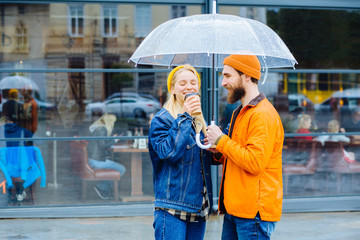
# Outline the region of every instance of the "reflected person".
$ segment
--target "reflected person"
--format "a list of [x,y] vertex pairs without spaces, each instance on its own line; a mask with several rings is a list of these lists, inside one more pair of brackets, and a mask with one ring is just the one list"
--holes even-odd
[[[122,164],[113,161],[108,157],[109,153],[108,149],[117,142],[117,138],[115,141],[112,139],[99,139],[90,141],[89,142],[88,150],[89,154],[89,164],[92,168],[97,169],[113,169],[119,171],[121,176],[125,175],[126,168]],[[89,129],[91,136],[101,137],[108,136],[112,136],[114,125],[116,121],[116,115],[106,113],[103,115],[92,124],[89,127]],[[93,188],[100,198],[106,200],[110,198],[111,194],[112,182],[110,181],[102,181]],[[117,136],[115,133],[113,136]]]
[[6,101],[3,105],[3,115],[4,117],[8,117],[12,122],[20,126],[21,126],[21,122],[23,114],[23,105],[18,102],[19,94],[18,90],[16,89],[10,89],[8,93],[9,97],[8,101]]
[[[6,117],[5,118],[4,133],[4,137],[7,138],[32,138],[33,136],[32,132],[31,132],[25,128],[21,127],[12,121],[10,118]],[[32,145],[31,141],[7,141],[6,143],[6,147],[13,147],[24,146],[28,146]]]
[[24,98],[22,123],[21,121],[21,123],[23,127],[29,130],[34,134],[37,130],[38,126],[38,105],[32,95],[32,90],[28,88],[24,87],[26,88],[21,90],[21,92]]
[[283,192],[282,181],[282,151],[284,136],[284,131],[279,114],[263,93],[258,91],[258,82],[260,78],[260,63],[256,56],[246,55],[230,55],[224,59],[222,86],[228,90],[228,102],[233,103],[240,100],[242,105],[234,110],[229,128],[223,133],[219,127],[210,125],[207,129],[207,139],[210,144],[215,144],[216,148],[209,148],[214,154],[215,159],[223,164],[223,174],[218,205],[220,213],[225,214],[223,223],[222,240],[239,239],[269,239],[275,227],[275,223],[280,220],[282,209]]
[[[19,126],[15,123],[8,117],[5,117],[4,133],[4,137],[7,138],[32,138],[33,134],[28,130]],[[28,141],[6,141],[6,147],[7,147],[9,151],[7,151],[7,161],[9,161],[14,162],[14,161],[18,162],[19,165],[21,161],[18,157],[22,155],[17,151],[19,151],[16,147],[21,147],[28,146],[32,145],[32,142]],[[22,182],[16,182],[15,184],[14,182],[16,200],[20,202],[21,201],[23,201],[26,196],[26,193]],[[9,191],[10,195],[10,201],[14,201],[12,194],[11,196],[11,191]],[[17,149],[14,151],[10,149],[12,149]]]
[[[310,134],[311,132],[309,129],[311,128],[312,120],[311,116],[307,114],[302,114],[299,120],[298,128],[296,132],[296,133],[303,134]],[[305,140],[310,141],[314,140],[312,136],[297,136],[296,138]]]
[[[345,135],[323,135],[316,137],[314,140],[321,142],[323,146],[327,141],[336,142],[350,143],[350,138]],[[328,133],[345,133],[345,129],[344,128],[340,128],[340,123],[336,120],[330,120],[328,124]],[[344,160],[350,163],[355,162],[355,153],[350,151],[347,151],[344,146],[343,150],[343,154]]]
[[[318,141],[322,143],[323,146],[326,141],[331,141],[348,143],[350,142],[350,138],[345,135],[323,135],[316,137],[314,140]],[[338,121],[336,120],[332,120],[328,122],[328,133],[345,133],[345,129],[344,128],[340,128],[340,125]]]
[[195,141],[196,128],[201,132],[202,139],[206,131],[205,122],[202,114],[194,116],[196,112],[201,112],[200,100],[197,96],[185,97],[188,93],[198,93],[200,88],[200,77],[196,70],[189,65],[182,65],[173,69],[168,76],[167,83],[169,95],[163,109],[156,113],[151,122],[149,134],[149,151],[153,167],[153,180],[155,195],[154,227],[155,231],[155,239],[183,239],[200,240],[204,238],[206,221],[208,218],[212,202],[212,190],[210,170],[210,157],[209,152],[200,150]]

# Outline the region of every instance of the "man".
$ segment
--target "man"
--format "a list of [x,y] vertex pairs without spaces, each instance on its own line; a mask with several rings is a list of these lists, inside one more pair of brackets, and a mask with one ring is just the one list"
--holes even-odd
[[36,131],[38,126],[38,105],[35,100],[32,96],[32,91],[28,86],[21,90],[21,92],[24,97],[23,112],[24,110],[23,117],[23,121],[21,122],[21,126],[27,129],[33,133],[33,135]]
[[282,151],[284,132],[280,118],[276,110],[263,94],[258,91],[258,81],[261,75],[260,70],[260,64],[256,56],[238,55],[231,55],[224,59],[223,79],[222,84],[228,91],[228,102],[233,103],[240,99],[242,105],[235,109],[229,127],[224,134],[218,126],[207,126],[207,141],[217,147],[210,150],[214,153],[215,159],[223,163],[223,174],[219,200],[219,213],[225,213],[222,234],[222,239],[269,239],[274,229],[276,222],[280,220],[282,209],[283,190],[282,183]]

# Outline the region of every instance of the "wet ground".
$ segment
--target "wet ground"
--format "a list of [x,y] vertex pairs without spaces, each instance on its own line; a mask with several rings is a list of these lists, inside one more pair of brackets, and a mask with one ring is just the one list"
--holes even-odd
[[[152,216],[144,217],[97,218],[75,218],[53,219],[6,219],[0,220],[0,239],[9,239],[58,240],[95,240],[110,239],[149,240],[153,239]],[[340,239],[345,240],[359,239],[360,233],[360,212],[330,212],[326,213],[291,213],[283,214],[281,221],[277,223],[275,232],[271,239],[274,240],[336,240]],[[216,240],[221,239],[221,232],[223,216],[219,216],[213,215],[207,224],[205,238],[207,240]]]

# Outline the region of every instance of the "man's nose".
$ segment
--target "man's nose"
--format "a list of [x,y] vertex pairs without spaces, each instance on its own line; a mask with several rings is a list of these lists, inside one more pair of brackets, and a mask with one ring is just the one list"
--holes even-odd
[[226,86],[227,84],[227,82],[225,78],[223,78],[222,82],[222,86]]

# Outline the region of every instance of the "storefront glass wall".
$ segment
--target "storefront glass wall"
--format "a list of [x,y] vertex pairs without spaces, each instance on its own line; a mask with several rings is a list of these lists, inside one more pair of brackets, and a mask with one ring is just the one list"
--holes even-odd
[[[38,161],[36,172],[31,175],[39,178],[26,187],[23,195],[23,183],[13,179],[16,189],[1,195],[1,208],[19,208],[31,206],[72,206],[147,203],[153,202],[152,168],[146,145],[149,122],[153,113],[159,110],[166,100],[166,79],[169,68],[132,65],[128,60],[139,44],[155,27],[172,18],[204,13],[205,5],[183,5],[167,3],[157,4],[131,4],[112,1],[85,4],[79,1],[64,3],[49,3],[44,4],[18,3],[4,3],[0,5],[1,46],[0,51],[0,77],[2,120],[2,142],[2,162],[9,158],[7,154],[19,162],[20,156],[29,161]],[[256,19],[273,28],[282,38],[299,62],[295,69],[271,70],[265,84],[258,85],[278,110],[282,118],[286,134],[283,155],[284,193],[286,198],[301,197],[358,196],[360,192],[358,185],[360,148],[358,138],[360,129],[351,126],[351,117],[359,119],[358,115],[350,113],[360,106],[360,65],[360,50],[358,42],[360,17],[359,11],[352,9],[317,9],[229,6],[219,4],[218,12]],[[225,91],[221,86],[221,75],[218,79],[219,124],[224,127],[229,123],[232,110],[241,103],[227,104]],[[327,133],[329,120],[336,120],[347,132],[341,134],[348,138],[349,142],[335,143],[335,139],[340,138],[340,133]],[[92,124],[105,113],[112,113],[116,118],[113,127],[98,129],[99,122]],[[310,134],[301,135],[297,133],[300,119],[307,114],[311,119]],[[117,170],[96,170],[97,163],[91,160],[106,160],[115,161]],[[221,179],[221,167],[217,167],[215,179]],[[5,176],[1,175],[2,188],[5,192]],[[332,143],[325,143],[326,135],[331,135]],[[203,76],[207,76],[209,70],[199,69]],[[208,101],[203,101],[204,109],[209,109]],[[21,177],[22,170],[18,168],[16,177]],[[344,158],[345,150],[350,154],[350,159]],[[32,141],[20,140],[32,136]],[[315,138],[322,140],[320,144],[314,142]],[[16,146],[9,153],[9,145]],[[351,153],[356,156],[351,163]],[[104,120],[111,122],[111,117]]]
[[[351,26],[360,22],[360,15],[358,10],[325,10],[248,7],[225,6],[220,8],[219,12],[253,18],[268,25],[279,34],[290,49],[299,63],[295,70],[285,71],[280,70],[272,71],[263,86],[260,82],[259,87],[272,102],[277,109],[283,121],[285,136],[283,152],[283,167],[284,193],[285,197],[304,197],[358,195],[360,191],[356,184],[359,173],[360,150],[359,145],[360,118],[356,117],[360,114],[360,87],[359,57],[355,57],[351,52],[360,52],[357,36],[360,32]],[[227,104],[226,99],[227,94],[224,89],[219,89],[220,123],[225,128],[230,120],[232,110],[236,108],[241,103]],[[304,119],[308,119],[309,124],[302,124]],[[218,83],[221,84],[221,76]]]
[[[38,180],[23,190],[23,183],[14,183],[16,189],[11,192],[2,194],[3,207],[100,204],[123,203],[145,201],[149,202],[153,201],[152,168],[147,150],[147,136],[150,117],[162,107],[166,97],[166,74],[169,68],[155,69],[144,66],[144,71],[137,71],[127,60],[150,31],[160,24],[172,18],[201,13],[201,6],[171,5],[90,4],[74,3],[50,3],[48,4],[1,4],[1,21],[2,45],[0,54],[2,87],[1,97],[3,137],[2,146],[5,152],[9,149],[11,142],[6,138],[34,137],[35,141],[16,141],[14,150],[21,151],[26,146],[36,152],[35,158],[28,157],[26,161],[37,160],[40,174]],[[113,115],[91,125],[106,112]],[[21,126],[13,133],[9,134],[9,126]],[[20,157],[14,153],[12,158],[20,164]],[[117,170],[98,170],[104,167],[110,167]],[[7,157],[2,160],[8,170]],[[109,166],[107,160],[111,160],[114,166]]]

